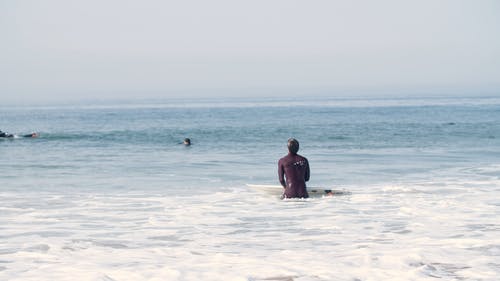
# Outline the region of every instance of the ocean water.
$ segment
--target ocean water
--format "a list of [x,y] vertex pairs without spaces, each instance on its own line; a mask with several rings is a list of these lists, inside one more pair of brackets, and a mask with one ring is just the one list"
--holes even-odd
[[[500,98],[485,98],[309,99],[280,99],[148,100],[36,106],[0,106],[0,130],[20,134],[39,132],[40,138],[0,139],[0,280],[284,280],[498,280],[500,271]],[[284,200],[249,189],[245,184],[277,184],[277,160],[286,154],[286,142],[289,137],[296,137],[302,145],[299,153],[308,158],[311,166],[311,185],[346,190],[346,195],[332,197]],[[194,144],[187,148],[180,143],[187,136]]]

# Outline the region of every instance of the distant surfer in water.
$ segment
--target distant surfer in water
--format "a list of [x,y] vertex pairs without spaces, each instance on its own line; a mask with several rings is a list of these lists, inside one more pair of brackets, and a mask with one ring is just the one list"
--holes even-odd
[[191,144],[191,140],[189,138],[185,138],[183,142],[184,145],[186,146],[190,146]]
[[[4,132],[0,130],[0,138],[13,138],[16,136],[13,134],[9,134]],[[38,133],[32,133],[30,134],[24,135],[21,137],[34,138],[38,137]]]
[[15,136],[12,134],[8,134],[0,130],[0,137],[5,138],[11,138]]
[[299,147],[299,142],[293,138],[288,139],[288,146],[289,154],[279,160],[278,165],[278,172],[279,180],[284,189],[284,192],[282,198],[309,198],[306,188],[306,181],[309,181],[310,175],[310,169],[308,161],[305,157],[297,154]]

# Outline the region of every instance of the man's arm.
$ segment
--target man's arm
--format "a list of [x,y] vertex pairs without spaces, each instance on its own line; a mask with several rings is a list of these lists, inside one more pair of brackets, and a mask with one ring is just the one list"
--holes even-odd
[[310,177],[310,169],[309,164],[307,158],[306,160],[306,167],[305,178],[304,176],[305,181],[309,181]]
[[280,183],[284,189],[286,187],[286,183],[284,177],[284,168],[281,162],[281,159],[278,163],[278,175]]

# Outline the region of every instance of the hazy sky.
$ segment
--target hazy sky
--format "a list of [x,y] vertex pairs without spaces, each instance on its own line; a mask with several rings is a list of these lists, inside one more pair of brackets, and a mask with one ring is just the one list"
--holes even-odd
[[370,95],[398,94],[407,95],[500,94],[500,0],[455,0],[333,1],[256,0],[248,1],[226,0],[195,1],[55,0],[0,0],[0,102],[92,98],[252,96],[313,95]]

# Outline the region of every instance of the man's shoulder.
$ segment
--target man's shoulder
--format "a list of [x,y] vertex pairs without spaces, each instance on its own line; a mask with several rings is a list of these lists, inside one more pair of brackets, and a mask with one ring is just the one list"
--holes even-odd
[[297,161],[297,157],[301,160],[299,161],[304,161],[308,162],[307,158],[301,155],[297,154],[293,155],[288,154],[279,159],[278,163],[289,162]]
[[301,155],[297,154],[297,156],[301,158],[306,161],[307,161],[307,158]]

